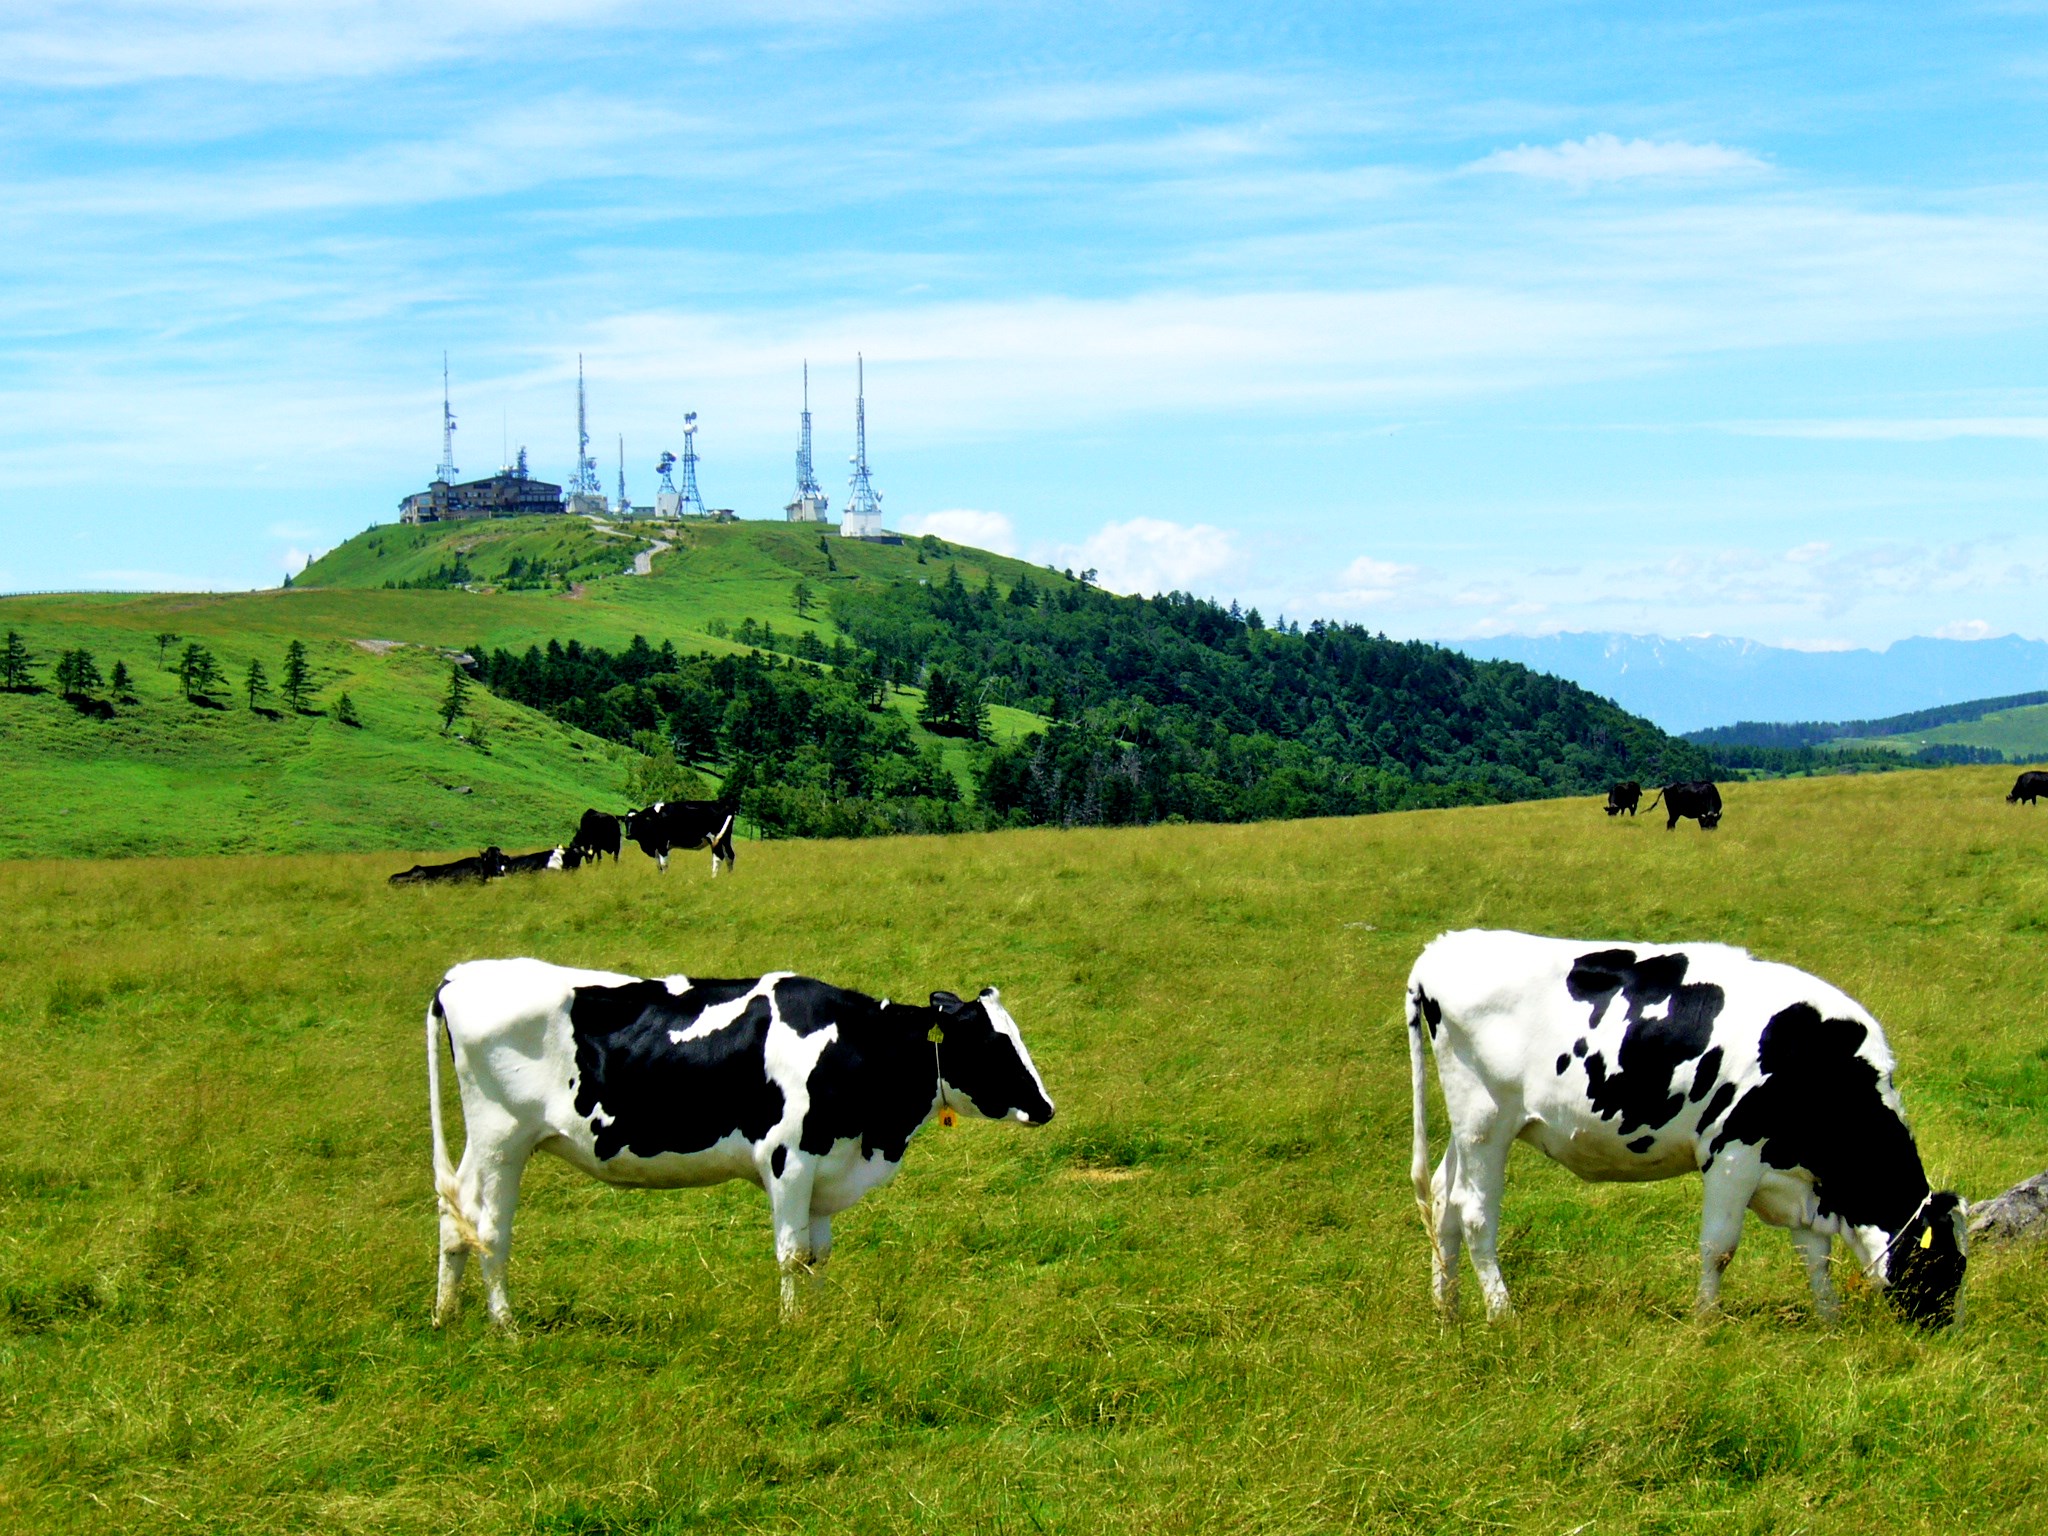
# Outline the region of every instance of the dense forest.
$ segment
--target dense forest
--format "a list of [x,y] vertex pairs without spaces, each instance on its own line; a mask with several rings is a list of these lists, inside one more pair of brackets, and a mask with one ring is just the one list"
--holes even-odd
[[[1481,662],[1427,644],[1394,642],[1351,625],[1266,626],[1258,615],[1178,593],[1138,600],[1077,584],[965,585],[951,568],[935,583],[851,588],[834,597],[834,617],[856,644],[825,647],[806,632],[801,655],[689,656],[639,640],[616,654],[566,641],[524,653],[475,651],[474,675],[494,692],[610,739],[719,769],[746,816],[771,835],[840,835],[1012,825],[1238,821],[1492,802],[1603,790],[1612,779],[1690,777],[1710,772],[1707,754],[1574,685],[1511,663]],[[932,732],[972,742],[974,793],[965,797],[939,756],[888,703],[894,685],[922,687],[921,721]],[[1046,718],[1047,729],[1002,745],[987,740],[988,705],[1011,704]],[[772,649],[780,638],[763,626],[753,636]]]

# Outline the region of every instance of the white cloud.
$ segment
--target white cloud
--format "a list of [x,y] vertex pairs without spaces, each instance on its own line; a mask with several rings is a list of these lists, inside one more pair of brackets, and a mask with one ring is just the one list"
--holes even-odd
[[1733,423],[1726,429],[1739,435],[1820,440],[1931,442],[1965,439],[2003,439],[2036,440],[2048,439],[2048,417],[2011,416],[1962,418],[1877,418]]
[[1469,172],[1493,172],[1581,185],[1636,179],[1694,179],[1766,170],[1766,162],[1748,151],[1728,148],[1714,142],[1696,144],[1680,140],[1654,141],[1640,138],[1626,141],[1609,132],[1547,146],[1522,145],[1510,150],[1497,151],[1465,167]]
[[1048,562],[1078,571],[1095,569],[1097,583],[1108,590],[1145,595],[1174,590],[1193,591],[1203,582],[1242,565],[1233,533],[1205,524],[1184,525],[1161,519],[1138,518],[1107,524],[1080,544],[1057,546]]
[[917,535],[931,534],[948,541],[1012,556],[1019,548],[1011,519],[1003,513],[970,509],[947,509],[930,513],[905,515],[899,520],[902,531]]
[[1952,621],[1933,630],[1934,638],[1957,640],[1981,640],[1993,636],[1993,625],[1982,619]]
[[1360,556],[1355,559],[1338,574],[1334,588],[1317,594],[1309,600],[1310,605],[1342,616],[1349,616],[1362,609],[1383,605],[1416,584],[1422,573],[1419,567]]

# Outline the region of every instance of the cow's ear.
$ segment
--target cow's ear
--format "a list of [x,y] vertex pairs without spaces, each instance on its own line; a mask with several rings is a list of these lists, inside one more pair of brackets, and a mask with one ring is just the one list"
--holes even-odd
[[1000,993],[996,987],[989,985],[980,989],[978,996],[979,1000],[987,1001],[1000,1002]]
[[961,999],[954,993],[942,990],[930,993],[930,1006],[944,1012],[955,1012],[963,1006]]

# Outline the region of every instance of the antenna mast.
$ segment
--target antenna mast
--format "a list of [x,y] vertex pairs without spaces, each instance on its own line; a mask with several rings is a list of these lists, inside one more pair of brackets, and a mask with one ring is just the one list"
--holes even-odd
[[697,412],[688,412],[684,418],[685,449],[681,460],[682,478],[678,500],[677,515],[693,515],[701,517],[705,515],[705,506],[698,490],[696,469],[698,461],[695,445],[697,429]]
[[882,496],[872,488],[866,454],[864,390],[864,358],[857,353],[856,450],[850,462],[855,466],[850,481],[849,497],[841,528],[842,536],[861,538],[879,537],[882,533],[880,503]]
[[589,453],[583,359],[579,353],[577,414],[579,441],[576,472],[569,488],[572,494],[587,494],[602,499],[603,489],[597,473],[594,459]]
[[796,455],[797,480],[795,498],[784,510],[790,522],[823,522],[829,504],[815,475],[812,451],[812,418],[808,406],[808,367],[806,359],[804,366],[804,387],[800,445]]
[[455,481],[458,471],[453,461],[452,452],[453,436],[457,425],[450,406],[447,355],[444,350],[443,450],[435,477],[440,481],[451,484]]
[[618,439],[618,488],[617,509],[623,516],[631,509],[627,494],[624,473],[625,457],[622,433]]

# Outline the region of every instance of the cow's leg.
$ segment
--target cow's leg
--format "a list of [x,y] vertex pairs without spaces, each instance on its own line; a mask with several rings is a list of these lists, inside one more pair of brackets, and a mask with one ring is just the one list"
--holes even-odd
[[1509,1125],[1505,1117],[1496,1117],[1491,1125],[1459,1148],[1457,1177],[1450,1189],[1451,1200],[1458,1206],[1464,1239],[1483,1294],[1490,1322],[1511,1316],[1512,1306],[1498,1263],[1496,1245],[1507,1158],[1518,1126]]
[[436,1327],[442,1326],[459,1308],[459,1290],[470,1250],[470,1238],[463,1228],[465,1223],[448,1209],[444,1199],[440,1214],[439,1262],[433,1322]]
[[1804,1262],[1817,1311],[1823,1320],[1833,1322],[1839,1315],[1839,1305],[1829,1272],[1829,1262],[1832,1244],[1830,1235],[1807,1226],[1795,1226],[1789,1229],[1789,1235]]
[[811,1238],[813,1227],[811,1200],[815,1175],[814,1159],[792,1148],[777,1149],[783,1163],[780,1173],[771,1172],[768,1181],[780,1283],[781,1310],[785,1320],[794,1316],[797,1306],[796,1276],[800,1270],[809,1271],[812,1261]]
[[809,1236],[811,1269],[814,1277],[820,1276],[830,1255],[832,1244],[831,1216],[815,1216],[811,1224]]
[[665,874],[667,864],[669,855],[667,849],[664,849],[657,854],[658,869],[659,873]]
[[479,1270],[486,1292],[488,1310],[493,1324],[508,1331],[512,1325],[506,1278],[513,1224],[521,1179],[531,1148],[508,1143],[479,1170],[474,1203],[477,1237],[480,1244]]
[[1456,1180],[1457,1146],[1454,1138],[1432,1176],[1429,1217],[1432,1239],[1432,1290],[1438,1309],[1448,1317],[1455,1317],[1458,1307],[1459,1266],[1463,1250],[1463,1230],[1458,1206],[1448,1195]]
[[1722,1276],[1740,1243],[1746,1209],[1757,1191],[1759,1176],[1756,1151],[1748,1148],[1728,1147],[1713,1162],[1704,1175],[1703,1207],[1700,1243],[1701,1271],[1695,1308],[1703,1317],[1717,1310]]

